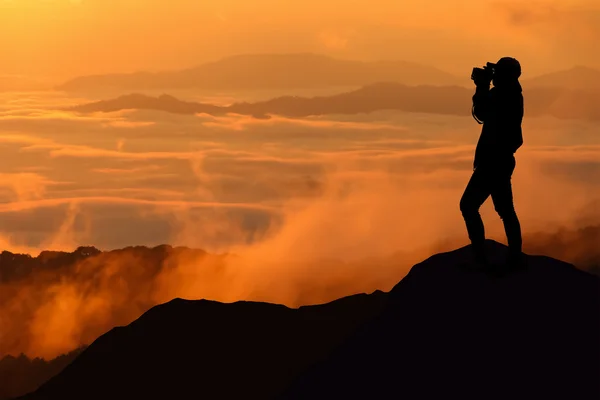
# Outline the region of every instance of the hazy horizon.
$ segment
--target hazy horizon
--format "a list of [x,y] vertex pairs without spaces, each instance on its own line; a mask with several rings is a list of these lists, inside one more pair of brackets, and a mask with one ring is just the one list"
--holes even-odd
[[[28,91],[56,91],[56,87],[77,78],[107,75],[134,74],[139,73],[153,73],[178,72],[196,68],[208,64],[240,56],[267,55],[290,55],[307,54],[330,57],[333,59],[342,61],[375,62],[381,61],[406,62],[438,68],[441,72],[446,72],[464,81],[460,86],[468,86],[470,69],[483,65],[488,61],[495,62],[499,57],[476,61],[470,65],[465,65],[467,72],[457,69],[453,70],[440,67],[433,62],[419,61],[400,57],[392,58],[378,58],[374,59],[362,58],[354,58],[328,54],[324,52],[281,52],[233,53],[193,64],[175,67],[158,69],[151,66],[133,69],[117,69],[100,72],[83,72],[63,77],[61,74],[51,76],[40,74],[29,75],[8,71],[3,74],[0,68],[0,84],[4,82],[15,89],[6,89],[5,92],[15,91],[19,92]],[[555,66],[545,69],[524,71],[523,79],[531,79],[554,73],[581,67],[600,70],[600,64],[564,63],[559,67]],[[326,93],[340,92],[339,88],[325,89]],[[501,57],[509,53],[499,53]]]
[[521,59],[524,66],[524,78],[581,65],[600,68],[600,55],[595,51],[594,40],[599,35],[600,7],[594,0],[540,1],[526,4],[514,1],[478,0],[411,2],[398,3],[391,0],[343,2],[342,6],[338,0],[317,3],[313,0],[281,4],[272,0],[261,0],[250,3],[235,0],[199,2],[191,0],[153,1],[129,0],[53,0],[2,0],[0,4],[0,37],[11,38],[0,42],[0,52],[3,56],[0,75],[16,75],[58,82],[82,75],[183,69],[237,54],[274,53],[315,53],[350,60],[405,60],[434,66],[459,76],[468,76],[472,67],[508,55]]

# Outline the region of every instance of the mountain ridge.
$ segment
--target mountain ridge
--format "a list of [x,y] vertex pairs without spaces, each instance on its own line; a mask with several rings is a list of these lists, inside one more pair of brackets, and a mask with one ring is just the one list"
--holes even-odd
[[[473,90],[457,86],[436,86],[428,85],[410,86],[393,82],[377,82],[352,91],[326,96],[303,97],[297,96],[280,96],[269,100],[253,102],[240,102],[225,106],[179,100],[173,96],[165,94],[155,97],[139,93],[120,96],[114,99],[98,101],[69,107],[63,110],[82,113],[103,112],[111,112],[129,109],[140,109],[160,111],[183,115],[204,114],[220,116],[230,113],[253,116],[257,118],[267,118],[271,115],[279,115],[287,117],[304,117],[334,114],[351,114],[368,113],[381,110],[395,110],[436,114],[462,116],[470,115]],[[562,119],[571,119],[600,120],[600,90],[596,92],[558,88],[544,87],[540,88],[525,89],[526,114],[533,117],[547,115]]]
[[404,60],[374,61],[362,61],[339,59],[316,53],[300,53],[278,54],[265,53],[263,54],[239,54],[178,71],[142,72],[85,76],[77,77],[57,86],[56,90],[76,92],[110,87],[125,90],[155,90],[176,88],[214,90],[252,90],[306,88],[345,86],[359,86],[381,79],[391,79],[407,83],[411,82],[444,84],[461,82],[459,78],[438,68]]

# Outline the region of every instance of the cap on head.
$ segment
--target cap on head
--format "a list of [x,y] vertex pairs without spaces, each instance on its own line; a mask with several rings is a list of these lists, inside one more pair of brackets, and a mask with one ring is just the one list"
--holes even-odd
[[495,72],[507,77],[518,79],[521,74],[521,67],[519,61],[514,58],[510,57],[502,57],[496,64],[495,68]]

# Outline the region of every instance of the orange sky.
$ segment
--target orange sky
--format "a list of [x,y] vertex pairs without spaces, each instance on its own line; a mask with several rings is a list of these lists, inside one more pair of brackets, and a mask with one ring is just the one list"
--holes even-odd
[[530,2],[486,0],[416,0],[412,1],[376,0],[204,0],[0,0],[0,74],[19,74],[63,79],[82,74],[182,68],[237,53],[309,51],[356,59],[404,59],[435,64],[452,72],[470,71],[471,66],[509,54],[520,59],[526,68],[524,74],[533,74],[570,67],[576,64],[600,66],[600,55],[594,51],[594,40],[600,37],[600,4],[595,0],[534,1]]
[[[179,115],[143,110],[86,115],[72,114],[59,108],[88,102],[60,92],[0,92],[0,249],[37,254],[43,249],[68,250],[87,244],[107,249],[167,243],[236,254],[219,274],[210,275],[216,266],[193,259],[171,259],[179,268],[141,281],[146,265],[128,257],[102,264],[102,270],[79,263],[70,279],[54,281],[38,274],[21,286],[0,285],[0,323],[9,327],[0,345],[0,353],[53,357],[90,341],[113,326],[127,323],[141,312],[139,298],[153,304],[178,297],[232,301],[249,297],[295,305],[326,301],[359,291],[391,288],[412,264],[429,256],[439,240],[468,241],[458,202],[471,173],[472,156],[480,128],[471,118],[388,111],[298,119],[279,117],[260,119],[244,116]],[[0,0],[0,83],[15,74],[58,81],[85,74],[185,68],[233,54],[265,52],[312,52],[352,59],[401,59],[423,62],[469,77],[472,67],[508,55],[521,59],[524,77],[578,65],[600,66],[600,54],[594,49],[600,36],[600,0],[527,1],[463,0]],[[537,231],[555,232],[559,227],[581,228],[600,220],[598,173],[600,146],[597,122],[527,117],[524,122],[525,141],[514,177],[515,201],[528,245]],[[487,236],[505,241],[502,223],[489,200],[482,208]],[[115,285],[111,278],[121,273],[128,285]],[[155,289],[139,290],[140,281]]]

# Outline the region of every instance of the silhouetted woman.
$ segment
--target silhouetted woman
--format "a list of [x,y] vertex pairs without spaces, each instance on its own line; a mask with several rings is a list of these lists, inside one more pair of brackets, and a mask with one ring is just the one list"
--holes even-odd
[[[524,111],[522,88],[518,80],[521,74],[521,66],[515,58],[504,57],[495,64],[492,82],[483,77],[475,78],[476,91],[473,97],[473,116],[484,125],[476,148],[474,162],[474,171],[460,202],[460,209],[464,218],[477,262],[487,263],[484,247],[485,237],[484,225],[479,212],[480,207],[491,194],[495,209],[502,220],[505,228],[509,249],[508,264],[518,264],[522,259],[522,241],[520,224],[513,203],[511,179],[516,163],[514,154],[523,144],[521,125]],[[494,87],[490,90],[490,83],[493,82]]]

